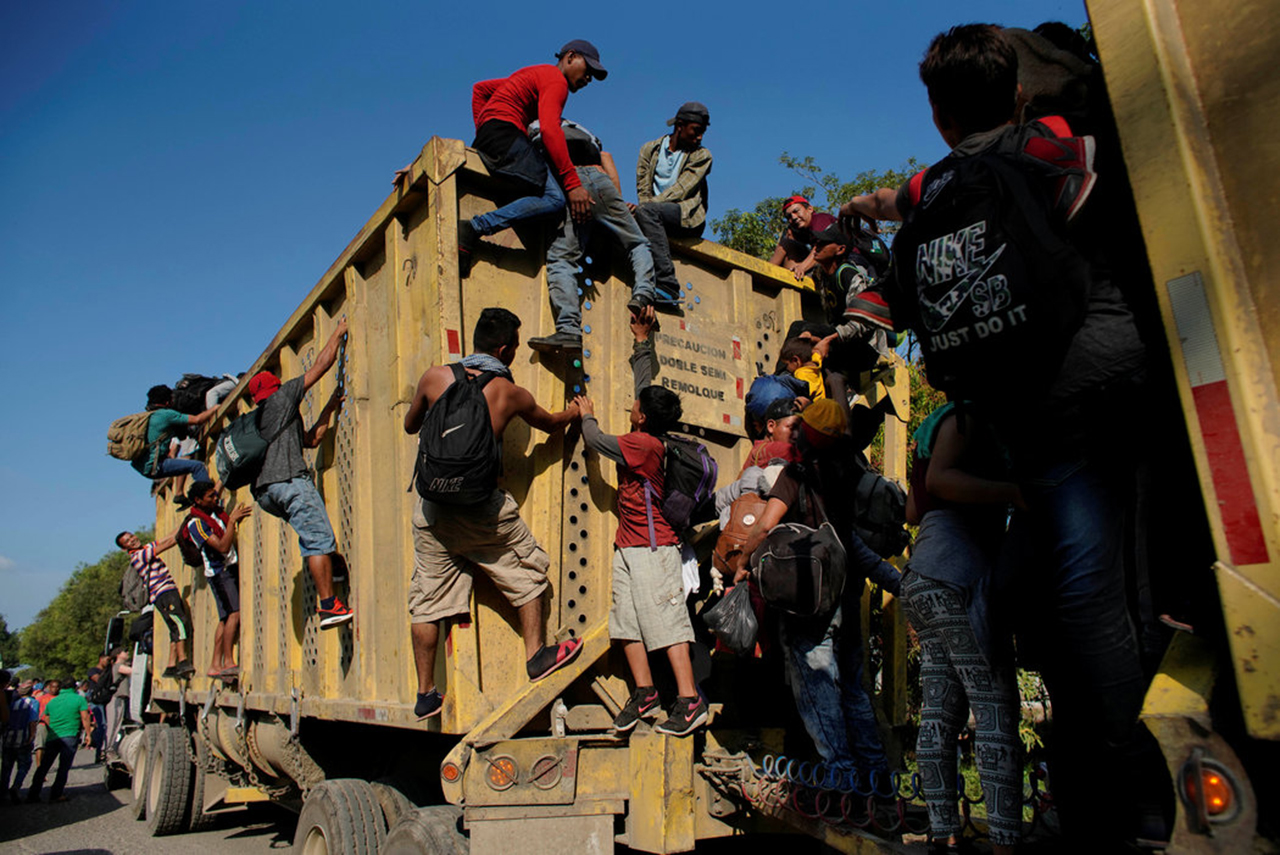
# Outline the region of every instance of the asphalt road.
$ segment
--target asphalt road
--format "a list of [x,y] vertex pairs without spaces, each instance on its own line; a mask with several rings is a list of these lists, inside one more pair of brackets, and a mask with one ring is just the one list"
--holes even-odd
[[[150,837],[145,822],[134,820],[129,809],[132,799],[129,788],[108,792],[102,784],[102,767],[93,763],[93,751],[82,749],[77,755],[65,792],[69,802],[12,805],[7,798],[0,800],[0,853],[6,855],[143,855],[180,852],[184,855],[258,855],[290,849],[297,815],[265,805],[219,817],[210,831],[167,837]],[[43,799],[47,800],[52,773],[46,783]]]

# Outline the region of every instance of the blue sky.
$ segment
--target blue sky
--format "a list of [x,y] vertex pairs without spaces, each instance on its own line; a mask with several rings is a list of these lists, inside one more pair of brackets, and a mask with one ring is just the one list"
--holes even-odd
[[598,46],[610,76],[571,96],[566,114],[593,129],[624,166],[686,99],[704,101],[712,114],[704,142],[714,155],[710,216],[791,191],[800,182],[777,163],[781,152],[810,156],[840,175],[899,166],[909,155],[930,162],[943,154],[915,68],[932,34],[952,24],[983,20],[1027,27],[1051,18],[1079,26],[1086,17],[1082,2],[927,2],[814,4],[793,15],[779,5],[707,1],[671,7],[667,20],[643,18],[647,4],[577,6],[577,16],[537,12],[569,5],[489,2],[472,18],[465,3],[153,2],[69,1],[0,3],[0,361],[7,387],[0,423],[0,609],[11,629],[27,625],[79,563],[98,560],[118,530],[146,525],[153,511],[146,480],[105,454],[105,429],[113,418],[142,409],[149,385],[174,382],[185,371],[213,374],[246,368],[390,190],[390,177],[432,134],[471,140],[470,85],[550,58],[570,38],[588,38]]

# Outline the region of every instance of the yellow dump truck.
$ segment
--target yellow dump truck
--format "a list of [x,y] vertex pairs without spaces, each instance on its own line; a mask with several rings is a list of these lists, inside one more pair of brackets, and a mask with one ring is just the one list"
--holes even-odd
[[[355,622],[329,633],[318,629],[315,592],[288,526],[258,510],[240,529],[242,628],[239,683],[152,681],[146,727],[129,737],[137,809],[159,834],[180,831],[249,802],[273,800],[301,809],[295,848],[301,852],[611,851],[616,843],[653,854],[690,851],[699,840],[787,826],[809,832],[844,851],[909,851],[889,838],[917,828],[902,813],[888,825],[853,805],[863,794],[807,795],[778,781],[815,774],[790,760],[780,776],[785,734],[776,716],[744,717],[717,708],[704,737],[677,740],[643,728],[624,739],[611,735],[608,724],[628,696],[625,665],[608,647],[614,468],[584,454],[578,433],[536,434],[517,421],[505,433],[505,479],[534,535],[552,556],[548,638],[582,638],[585,651],[572,665],[535,684],[527,680],[514,614],[488,582],[478,582],[469,619],[449,625],[435,678],[447,697],[440,717],[418,723],[405,593],[412,569],[410,481],[417,441],[402,432],[403,415],[424,369],[461,358],[481,308],[504,305],[525,320],[524,337],[552,330],[539,229],[515,229],[485,240],[469,279],[458,278],[457,220],[492,208],[497,189],[476,154],[457,141],[432,138],[413,164],[409,182],[384,202],[252,365],[288,377],[303,374],[342,315],[352,329],[337,366],[307,395],[304,420],[342,383],[347,398],[336,428],[314,454],[314,472],[351,572],[340,593],[356,612]],[[1216,561],[1196,571],[1216,575],[1226,633],[1177,634],[1150,689],[1142,716],[1166,753],[1178,809],[1169,852],[1265,852],[1257,821],[1266,812],[1243,761],[1271,756],[1280,733],[1280,495],[1279,290],[1271,283],[1280,264],[1273,229],[1280,161],[1280,79],[1269,66],[1280,28],[1274,3],[1240,0],[1227,8],[1178,0],[1098,0],[1089,6],[1146,241]],[[742,399],[758,364],[771,365],[788,323],[817,308],[787,272],[702,240],[675,248],[686,314],[662,317],[659,381],[682,394],[687,431],[709,447],[725,473],[737,472],[747,448]],[[552,409],[584,390],[595,398],[604,430],[621,432],[632,396],[624,306],[630,293],[607,258],[591,258],[584,280],[584,349],[580,357],[519,355],[514,379]],[[883,723],[904,723],[906,658],[902,623],[892,599],[868,591],[882,617],[883,648],[877,697]],[[194,660],[209,660],[215,609],[201,574],[173,567],[196,622]],[[905,418],[907,375],[898,364],[863,386],[871,401],[888,395]],[[904,422],[890,417],[885,422],[885,474],[904,479]],[[164,491],[157,500],[157,532],[172,531],[179,519]],[[215,432],[246,407],[243,386],[221,411]],[[755,676],[746,669],[725,681],[722,702]],[[895,777],[879,796],[910,796],[914,783]],[[1241,723],[1223,738],[1223,711]]]

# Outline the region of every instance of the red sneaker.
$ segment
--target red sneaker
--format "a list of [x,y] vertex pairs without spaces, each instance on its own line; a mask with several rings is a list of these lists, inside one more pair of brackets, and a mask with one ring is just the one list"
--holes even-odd
[[333,606],[329,609],[319,608],[317,612],[320,618],[320,629],[327,629],[336,627],[352,620],[355,614],[340,600],[335,598]]

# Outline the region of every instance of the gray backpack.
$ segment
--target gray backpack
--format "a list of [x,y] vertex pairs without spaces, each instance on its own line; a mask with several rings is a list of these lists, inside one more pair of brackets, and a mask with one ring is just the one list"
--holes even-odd
[[120,592],[124,609],[131,612],[140,611],[147,606],[149,599],[146,583],[130,562],[126,567],[122,576],[120,587]]
[[889,558],[902,554],[909,541],[909,534],[905,527],[906,492],[895,482],[863,466],[861,475],[854,488],[853,495],[854,520],[853,531],[870,549],[883,558]]

